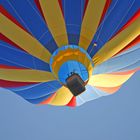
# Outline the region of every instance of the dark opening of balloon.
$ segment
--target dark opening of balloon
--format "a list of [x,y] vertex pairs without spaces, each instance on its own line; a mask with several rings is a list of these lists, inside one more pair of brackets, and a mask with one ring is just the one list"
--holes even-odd
[[70,76],[66,79],[66,84],[67,86],[74,96],[78,96],[80,94],[85,91],[85,83],[79,75],[73,72],[72,72]]

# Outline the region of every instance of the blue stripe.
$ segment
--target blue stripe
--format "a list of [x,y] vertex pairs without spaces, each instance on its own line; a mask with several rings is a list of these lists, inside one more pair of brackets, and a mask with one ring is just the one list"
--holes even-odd
[[79,36],[81,27],[82,19],[84,8],[85,0],[77,0],[73,1],[69,0],[65,1],[67,0],[62,0],[62,5],[64,13],[64,16],[66,24],[67,32],[68,34],[69,44],[78,44],[79,40]]
[[[48,95],[47,95],[40,98],[32,99],[24,99],[27,101],[34,104],[38,104],[47,99],[52,95],[55,93],[53,93]],[[5,88],[1,88],[0,86],[0,90],[1,92],[10,93],[10,90],[9,90]],[[13,92],[11,91],[11,93],[15,93]]]
[[[103,46],[115,33],[121,29],[124,24],[126,24],[126,23],[135,13],[139,9],[140,5],[139,0],[124,0],[126,1],[118,0],[113,0],[111,5],[107,13],[101,23],[88,49],[88,52],[92,58],[96,52],[100,50]],[[93,45],[96,41],[97,45],[93,50]]]
[[0,59],[1,64],[6,64],[7,66],[10,62],[10,66],[19,66],[21,67],[34,69],[41,70],[50,71],[50,67],[49,64],[42,61],[37,58],[34,57],[30,55],[25,52],[14,47],[9,44],[2,41],[0,41]]
[[32,99],[24,99],[31,103],[34,104],[38,104],[49,98],[52,94],[53,95],[53,93],[45,96],[44,96],[40,98]]
[[34,99],[43,97],[51,94],[52,93],[56,92],[59,88],[61,88],[62,85],[57,81],[50,81],[48,82],[36,84],[25,86],[14,88],[6,88],[21,96],[26,99]]
[[[136,69],[134,68],[140,67],[140,63],[138,63],[140,60],[140,46],[139,44],[135,46],[134,47],[127,51],[122,53],[122,56],[121,54],[112,58],[105,62],[97,66],[93,71],[93,75],[97,74],[106,73],[116,72],[122,70],[120,69],[125,70],[123,69],[127,70]],[[138,49],[133,49],[136,48]]]
[[9,60],[4,60],[0,58],[0,64],[3,65],[13,66],[22,68],[26,68],[22,66],[17,65],[19,64],[14,64],[14,63],[7,61]]
[[128,71],[129,70],[133,70],[137,68],[140,68],[140,60],[135,63],[124,68],[118,70],[118,72]]

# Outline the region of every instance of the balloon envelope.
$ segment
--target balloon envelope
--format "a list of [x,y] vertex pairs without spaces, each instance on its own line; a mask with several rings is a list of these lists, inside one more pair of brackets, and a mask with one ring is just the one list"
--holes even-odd
[[[0,74],[0,87],[5,88],[15,93],[31,103],[36,104],[47,104],[61,106],[69,106],[73,107],[81,105],[86,102],[96,99],[100,97],[110,95],[116,92],[136,71],[140,70],[140,25],[140,4],[139,0],[127,0],[123,1],[119,0],[62,0],[57,1],[53,0],[48,1],[44,0],[37,0],[19,1],[15,0],[9,1],[2,0],[0,7],[1,14],[0,15]],[[72,72],[78,74],[85,84],[84,85],[86,90],[75,97],[67,86],[66,79],[71,76]]]

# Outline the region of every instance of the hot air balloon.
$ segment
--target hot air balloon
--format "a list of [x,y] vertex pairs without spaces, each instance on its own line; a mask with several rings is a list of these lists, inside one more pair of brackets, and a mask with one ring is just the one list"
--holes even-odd
[[110,95],[117,92],[120,88],[136,71],[140,70],[140,4],[139,0],[69,0],[25,0],[21,1],[17,0],[1,0],[0,7],[0,78],[0,87],[7,89],[20,96],[29,102],[35,104],[46,104],[58,106],[68,106],[72,107],[79,106],[88,101],[96,99],[100,97]]

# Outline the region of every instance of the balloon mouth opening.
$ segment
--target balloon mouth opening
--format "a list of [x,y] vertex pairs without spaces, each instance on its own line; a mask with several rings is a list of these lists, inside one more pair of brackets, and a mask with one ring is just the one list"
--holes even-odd
[[88,81],[89,75],[87,68],[81,63],[77,61],[73,60],[69,60],[62,64],[59,70],[58,75],[59,80],[65,85],[67,85],[67,79],[73,75],[78,75],[81,79],[83,81],[86,83],[87,79]]
[[[85,91],[85,86],[87,83],[87,82],[92,74],[93,65],[92,60],[86,51],[80,47],[76,45],[68,45],[57,49],[53,54],[50,60],[50,62],[51,70],[55,77],[65,86],[76,96],[80,94],[84,91]],[[77,89],[76,87],[77,84]]]

